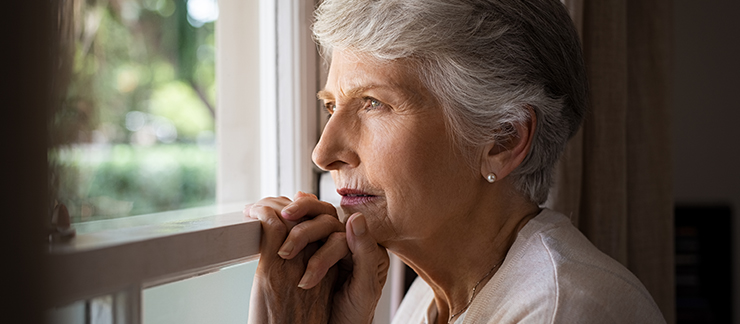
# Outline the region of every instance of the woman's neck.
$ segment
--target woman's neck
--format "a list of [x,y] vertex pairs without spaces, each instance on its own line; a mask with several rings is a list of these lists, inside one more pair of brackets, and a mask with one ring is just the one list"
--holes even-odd
[[[449,317],[464,310],[469,304],[473,296],[473,288],[477,285],[478,292],[489,281],[495,271],[494,267],[501,263],[515,240],[518,232],[529,220],[538,214],[540,210],[538,206],[520,197],[507,197],[507,200],[500,196],[490,203],[479,205],[460,215],[451,215],[450,221],[439,227],[437,231],[426,236],[392,244],[387,247],[416,272],[434,291],[439,323],[446,323]],[[506,203],[497,205],[495,201]]]

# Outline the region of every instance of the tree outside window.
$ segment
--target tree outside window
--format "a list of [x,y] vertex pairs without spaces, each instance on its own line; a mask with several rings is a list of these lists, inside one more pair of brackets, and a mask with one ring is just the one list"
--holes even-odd
[[216,156],[214,129],[215,111],[215,50],[214,21],[218,16],[217,0],[70,0],[62,3],[60,28],[63,32],[62,52],[60,56],[61,75],[57,81],[64,88],[59,109],[53,113],[50,122],[51,146],[49,157],[51,180],[52,204],[65,204],[74,222],[112,218],[213,204],[215,200]]

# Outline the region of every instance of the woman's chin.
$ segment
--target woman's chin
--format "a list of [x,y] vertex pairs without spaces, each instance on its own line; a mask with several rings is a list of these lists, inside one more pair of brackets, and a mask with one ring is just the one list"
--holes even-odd
[[360,213],[364,215],[367,222],[369,234],[371,234],[378,244],[382,245],[389,233],[393,233],[395,231],[389,228],[386,205],[384,200],[381,199],[363,204],[351,205],[342,205],[341,208],[342,212],[339,216],[341,221],[346,224],[347,221],[350,216],[356,213]]
[[361,197],[343,197],[341,203],[341,208],[345,213],[347,217],[355,213],[361,213],[368,217],[381,212],[385,212],[385,207],[386,205],[383,198],[378,196],[363,196]]

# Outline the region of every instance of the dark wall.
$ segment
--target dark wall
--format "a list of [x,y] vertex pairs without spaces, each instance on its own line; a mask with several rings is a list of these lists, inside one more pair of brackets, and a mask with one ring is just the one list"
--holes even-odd
[[[673,99],[674,109],[672,122],[673,130],[674,192],[677,203],[697,205],[728,204],[732,209],[734,223],[733,238],[740,238],[740,99],[740,20],[737,15],[740,11],[740,1],[728,0],[706,2],[675,0],[675,71]],[[733,260],[735,272],[734,283],[735,322],[740,323],[740,267],[740,240],[736,239],[733,244],[734,254]]]
[[46,196],[47,189],[46,168],[46,114],[51,102],[52,59],[53,29],[52,5],[57,1],[11,1],[4,4],[4,17],[1,21],[2,44],[0,70],[2,81],[0,100],[0,128],[1,166],[2,177],[0,181],[2,201],[0,219],[0,256],[2,260],[2,274],[0,278],[0,311],[3,323],[42,323],[46,280],[43,257],[44,245],[43,220],[47,213]]

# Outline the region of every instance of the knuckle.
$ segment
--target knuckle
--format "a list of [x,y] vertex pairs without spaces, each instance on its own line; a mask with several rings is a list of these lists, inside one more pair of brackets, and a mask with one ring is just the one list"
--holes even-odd
[[346,237],[345,233],[332,233],[327,239],[325,245],[332,248],[337,253],[348,254],[350,250]]
[[346,233],[342,232],[336,232],[332,233],[328,236],[327,241],[342,241],[346,242]]
[[283,222],[278,219],[274,217],[268,217],[262,221],[264,225],[265,226],[270,228],[270,230],[274,231],[278,231],[282,233],[288,232],[287,231],[287,227]]
[[338,219],[338,214],[335,206],[328,202],[323,201],[319,201],[320,204],[323,205],[324,210],[325,208],[326,214],[327,214],[336,219]]
[[361,240],[361,241],[359,245],[359,249],[362,254],[368,254],[370,255],[375,254],[373,253],[377,251],[377,244],[374,244],[374,243],[367,240]]
[[307,269],[311,269],[318,272],[317,270],[323,270],[324,268],[328,268],[328,266],[326,266],[326,258],[322,255],[316,254],[310,258],[307,265]]
[[291,232],[297,235],[302,235],[305,233],[306,229],[306,221],[298,223],[296,225],[292,227]]
[[299,202],[306,202],[314,200],[316,200],[309,196],[303,196],[299,197],[294,201]]
[[322,211],[322,213],[331,214],[336,214],[336,208],[332,204],[325,201],[319,200],[316,196],[312,194],[307,194],[309,195],[299,197],[295,201],[301,204],[309,205],[318,210]]
[[298,197],[294,202],[297,206],[303,208],[307,208],[311,209],[310,205],[311,206],[316,200],[311,198],[312,197]]
[[334,231],[342,231],[342,233],[345,229],[345,225],[343,224],[336,218],[331,215],[327,214],[322,214],[318,216],[315,219]]
[[284,196],[281,196],[277,197],[265,197],[261,199],[258,203],[263,202],[277,202],[286,200],[290,200],[290,199]]
[[294,238],[297,242],[301,242],[306,241],[306,237],[305,236],[307,235],[306,231],[307,231],[305,226],[304,223],[300,223],[291,229],[290,236]]
[[327,215],[323,214],[319,214],[321,215],[316,216],[312,221],[318,225],[316,226],[326,227],[330,227],[331,224],[330,219],[327,218]]
[[304,192],[300,192],[295,196],[301,198],[306,198],[316,200],[318,199],[317,196],[311,193]]
[[265,206],[257,204],[256,204],[252,206],[251,206],[249,210],[250,215],[257,217],[259,213],[264,212]]
[[275,199],[277,198],[274,197],[266,197],[261,199],[255,204],[262,205],[272,202]]

